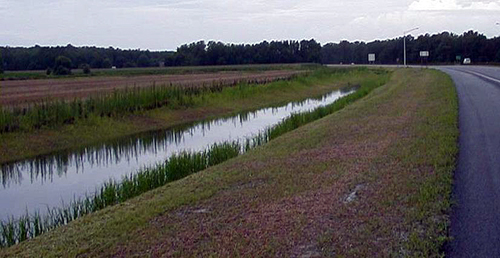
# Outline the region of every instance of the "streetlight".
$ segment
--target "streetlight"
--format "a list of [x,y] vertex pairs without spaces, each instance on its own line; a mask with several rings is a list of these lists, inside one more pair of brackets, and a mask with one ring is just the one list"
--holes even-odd
[[406,34],[407,34],[411,32],[420,29],[417,27],[415,28],[414,28],[410,30],[404,32],[404,64],[405,68],[407,64],[406,51]]

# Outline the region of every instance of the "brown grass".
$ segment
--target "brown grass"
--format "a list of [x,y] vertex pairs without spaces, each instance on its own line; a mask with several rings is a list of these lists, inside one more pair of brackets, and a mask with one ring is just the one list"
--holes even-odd
[[154,85],[195,86],[211,85],[213,83],[225,85],[229,85],[240,81],[260,83],[289,78],[292,76],[304,72],[302,71],[284,70],[272,71],[246,72],[228,72],[193,74],[169,75],[152,75],[113,77],[95,77],[81,78],[34,80],[0,81],[0,106],[22,106],[42,101],[53,100],[72,100],[75,98],[86,98],[98,94],[108,93],[122,89],[136,87],[150,87]]

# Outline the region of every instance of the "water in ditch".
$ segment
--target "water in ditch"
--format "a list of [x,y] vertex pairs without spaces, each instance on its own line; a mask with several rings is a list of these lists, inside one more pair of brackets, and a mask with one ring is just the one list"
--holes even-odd
[[319,98],[309,99],[299,102],[292,102],[280,107],[264,108],[256,111],[239,114],[231,117],[211,120],[177,127],[164,130],[145,133],[70,152],[66,151],[9,164],[0,164],[0,220],[6,220],[12,216],[16,218],[28,212],[39,211],[43,214],[49,208],[60,206],[63,202],[68,203],[72,200],[92,193],[100,186],[111,179],[119,181],[123,176],[133,173],[145,167],[149,167],[164,161],[173,154],[184,151],[200,151],[215,143],[238,140],[243,141],[278,123],[292,114],[309,111],[321,106],[325,106],[346,95],[352,93],[356,89],[347,89],[338,91],[334,91]]

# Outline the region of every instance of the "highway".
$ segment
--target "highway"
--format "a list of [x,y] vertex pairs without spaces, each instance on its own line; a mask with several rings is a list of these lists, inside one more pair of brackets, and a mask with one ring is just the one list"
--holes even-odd
[[500,68],[471,66],[447,66],[436,68],[450,75],[456,84],[459,102],[459,127],[460,131],[459,144],[459,156],[454,180],[453,197],[454,204],[452,209],[450,234],[454,239],[446,245],[446,257],[500,257]]

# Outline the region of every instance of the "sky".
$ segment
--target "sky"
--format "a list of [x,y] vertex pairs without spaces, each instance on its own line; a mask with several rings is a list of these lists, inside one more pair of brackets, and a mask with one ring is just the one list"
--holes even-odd
[[500,21],[500,0],[306,0],[260,0],[246,1],[224,0],[28,0],[0,0],[0,45],[5,46],[62,45],[116,47],[128,49],[175,50],[179,45],[200,40],[208,41],[212,40],[230,43],[254,43],[266,40],[297,40],[314,38],[323,44],[344,40],[355,41],[368,41],[399,37],[407,30],[418,27],[417,31],[411,32],[415,36],[427,33],[433,34],[447,31],[459,34],[469,30],[475,30],[489,37],[500,36],[500,25],[495,24]]

